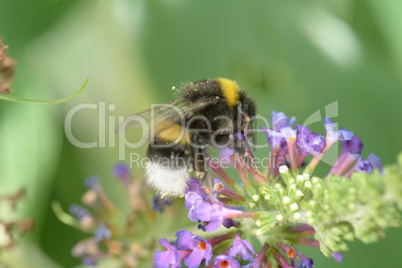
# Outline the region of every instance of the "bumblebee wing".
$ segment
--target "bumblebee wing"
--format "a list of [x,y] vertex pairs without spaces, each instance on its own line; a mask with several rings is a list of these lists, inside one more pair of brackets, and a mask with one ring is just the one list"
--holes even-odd
[[191,117],[198,112],[208,106],[214,104],[216,104],[216,98],[206,98],[201,100],[200,100],[189,105],[185,105],[177,109],[171,114],[163,119],[168,120],[178,124]]
[[[203,99],[191,104],[181,98],[180,98],[167,103],[155,105],[150,109],[144,111],[130,116],[117,127],[116,131],[120,133],[124,132],[132,128],[140,126],[149,128],[150,126],[155,124],[160,125],[168,120],[176,124],[179,124],[199,111],[209,105],[217,102],[214,99],[208,98]],[[158,132],[164,130],[163,128],[158,128]]]
[[120,133],[125,132],[132,128],[145,125],[148,126],[154,122],[160,121],[162,118],[166,118],[173,114],[174,110],[183,105],[183,101],[180,99],[176,99],[172,101],[164,104],[160,104],[156,105],[149,109],[132,115],[128,117],[121,123],[117,126],[116,131]]

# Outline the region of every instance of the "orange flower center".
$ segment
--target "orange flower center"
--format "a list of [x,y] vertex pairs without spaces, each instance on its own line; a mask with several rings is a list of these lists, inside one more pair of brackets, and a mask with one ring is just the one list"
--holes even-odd
[[222,184],[218,184],[217,187],[217,191],[218,191],[222,190],[223,186]]
[[225,260],[220,262],[220,267],[224,267],[222,268],[226,267],[229,267],[229,262]]
[[198,248],[202,250],[206,250],[207,246],[206,248],[206,243],[202,241],[199,241],[198,244]]
[[295,257],[294,254],[295,253],[293,248],[290,248],[287,253],[288,257],[290,258],[294,258]]

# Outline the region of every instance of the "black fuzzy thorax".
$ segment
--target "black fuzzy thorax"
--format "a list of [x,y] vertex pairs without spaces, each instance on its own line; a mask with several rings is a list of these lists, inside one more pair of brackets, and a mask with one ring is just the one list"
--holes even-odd
[[[173,123],[186,127],[191,134],[192,144],[205,145],[206,148],[212,146],[232,147],[242,155],[245,151],[244,144],[234,145],[232,133],[243,133],[242,125],[246,117],[254,117],[256,114],[256,103],[243,91],[239,89],[238,102],[237,106],[229,106],[223,92],[222,85],[217,81],[213,79],[202,80],[202,81],[187,83],[180,88],[178,97],[182,100],[189,106],[199,103],[208,101],[210,104],[186,115]],[[158,162],[169,159],[168,164],[169,168],[180,168],[196,161],[196,154],[202,153],[202,149],[193,147],[189,144],[185,144],[177,143],[167,147],[160,146],[167,145],[165,141],[156,136],[148,149],[147,156],[150,161]],[[199,164],[192,164],[197,169]],[[221,119],[217,118],[224,117]]]

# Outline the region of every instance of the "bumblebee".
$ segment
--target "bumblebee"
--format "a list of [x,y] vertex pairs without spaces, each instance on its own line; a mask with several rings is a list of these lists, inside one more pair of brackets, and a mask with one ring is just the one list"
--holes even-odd
[[206,166],[207,149],[232,148],[239,156],[247,158],[247,152],[245,142],[235,134],[246,135],[252,135],[250,130],[256,115],[256,103],[238,86],[236,82],[225,78],[217,78],[187,83],[177,90],[178,98],[169,103],[157,107],[139,114],[148,118],[153,115],[153,125],[151,129],[151,141],[146,154],[147,162],[145,171],[148,184],[162,194],[172,196],[182,196],[187,186],[191,172],[195,172],[197,178],[202,179],[207,177]]

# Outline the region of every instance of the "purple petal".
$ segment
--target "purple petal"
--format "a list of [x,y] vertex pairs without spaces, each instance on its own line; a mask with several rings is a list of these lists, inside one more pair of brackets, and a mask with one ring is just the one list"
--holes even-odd
[[297,138],[296,143],[298,147],[304,155],[318,155],[324,148],[326,144],[325,139],[321,134],[311,132],[308,127],[300,125],[297,125]]
[[224,255],[218,255],[213,261],[213,268],[239,268],[241,267],[239,262],[234,258]]
[[292,127],[297,118],[293,117],[289,119],[288,118],[283,112],[280,112],[272,111],[271,115],[271,119],[272,129],[276,131],[280,131],[283,127]]
[[124,163],[119,163],[114,166],[113,171],[114,176],[118,178],[124,179],[128,176],[130,175],[130,170],[128,166]]
[[352,131],[346,130],[342,128],[338,131],[338,134],[339,140],[344,141],[350,140],[352,139],[354,135]]
[[200,267],[201,262],[205,259],[205,263],[207,266],[212,257],[212,247],[209,243],[201,241],[201,242],[192,252],[189,256],[184,259],[184,264],[189,268],[196,268]]
[[153,261],[156,268],[173,268],[180,267],[180,261],[178,257],[178,252],[176,248],[168,242],[168,240],[164,238],[160,238],[159,241],[160,245],[164,246],[168,250],[166,251],[156,251],[154,255]]
[[326,131],[326,139],[330,141],[334,142],[338,140],[338,131],[334,129],[337,127],[337,123],[332,122],[329,117],[325,117],[324,120],[324,124]]
[[94,233],[96,241],[100,242],[98,241],[106,240],[110,239],[112,234],[110,230],[107,228],[106,224],[102,223],[101,223],[99,227],[96,229]]
[[189,231],[184,229],[185,230],[178,231],[175,236],[177,237],[176,243],[175,244],[177,248],[177,249],[184,250],[192,250],[197,247],[198,241],[200,241],[194,238],[200,238],[198,239],[202,240],[202,238],[198,236],[194,235]]
[[342,153],[348,152],[356,154],[361,154],[363,148],[363,144],[359,136],[354,136],[349,140],[344,140],[342,143]]
[[224,227],[226,227],[228,229],[232,227],[237,227],[241,224],[239,222],[229,218],[228,219],[224,219],[223,223],[222,223]]
[[332,253],[332,257],[338,262],[341,263],[343,261],[343,257],[342,253]]
[[381,159],[373,153],[370,153],[367,157],[367,161],[369,161],[374,169],[377,168],[382,172],[383,171],[382,162],[381,164]]
[[254,259],[253,255],[255,255],[255,252],[253,248],[249,242],[245,240],[240,239],[240,238],[237,234],[234,238],[233,246],[230,248],[229,252],[229,256],[234,257],[235,257],[239,254],[242,260],[253,261]]
[[375,168],[378,168],[382,173],[383,169],[380,158],[375,155],[376,154],[371,153],[368,155],[366,160],[360,160],[359,164],[357,165],[356,170],[357,171],[363,172],[371,174]]
[[191,177],[188,183],[188,186],[186,190],[186,193],[190,192],[194,192],[198,194],[202,197],[205,197],[206,195],[204,188],[203,188],[200,180],[195,178]]
[[296,138],[296,131],[294,130],[290,127],[283,127],[280,131],[280,132],[283,136],[284,137],[288,140],[291,139],[295,140]]
[[72,204],[69,208],[69,212],[78,220],[80,221],[82,219],[86,216],[90,215],[89,211],[85,208],[77,204]]
[[221,226],[222,222],[223,221],[217,220],[213,220],[215,221],[202,221],[204,222],[200,223],[199,228],[200,229],[206,232],[212,232],[216,230]]

